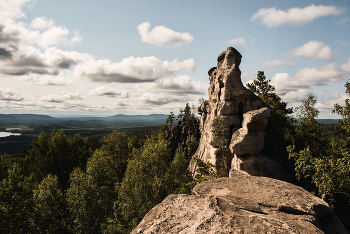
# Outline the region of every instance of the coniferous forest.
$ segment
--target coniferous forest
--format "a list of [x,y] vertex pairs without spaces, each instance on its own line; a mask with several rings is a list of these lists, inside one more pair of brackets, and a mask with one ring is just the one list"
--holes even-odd
[[[199,143],[198,124],[194,106],[187,104],[177,117],[171,112],[167,121],[157,130],[140,132],[124,131],[115,131],[100,140],[100,146],[96,150],[87,139],[77,134],[73,136],[66,134],[65,130],[52,129],[51,134],[41,133],[34,139],[30,150],[26,150],[19,159],[7,154],[0,154],[0,233],[128,233],[135,228],[149,210],[159,203],[171,193],[191,193],[191,189],[198,183],[218,177],[210,163],[207,164],[196,158],[198,175],[193,179],[187,169],[191,158],[194,154]],[[341,117],[337,125],[324,125],[317,121],[319,111],[315,108],[317,101],[312,95],[298,107],[292,109],[275,93],[275,89],[266,78],[263,72],[258,72],[258,77],[247,87],[260,97],[272,113],[265,131],[267,133],[265,144],[276,146],[288,156],[295,166],[295,183],[302,181],[306,189],[330,203],[336,212],[340,212],[345,217],[349,217],[350,208],[350,100],[346,100],[345,105],[335,103],[333,112]],[[185,136],[174,144],[168,137],[175,125],[181,125]],[[345,83],[346,93],[350,95],[350,81]],[[349,224],[341,220],[348,229]]]

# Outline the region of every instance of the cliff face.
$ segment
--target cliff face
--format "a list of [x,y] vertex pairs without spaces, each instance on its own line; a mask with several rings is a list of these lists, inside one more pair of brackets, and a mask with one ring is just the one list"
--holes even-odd
[[[210,86],[208,90],[209,100],[203,102],[197,111],[201,114],[200,121],[201,142],[195,155],[205,162],[210,162],[214,164],[217,172],[220,176],[228,177],[231,169],[239,170],[238,156],[243,155],[248,155],[253,156],[258,155],[264,146],[264,140],[263,131],[266,126],[270,113],[266,106],[264,109],[262,100],[251,91],[244,87],[241,80],[241,72],[239,68],[242,56],[236,49],[230,47],[218,56],[217,63],[217,67],[210,68],[209,73]],[[191,160],[189,169],[194,175],[196,168],[195,161]]]

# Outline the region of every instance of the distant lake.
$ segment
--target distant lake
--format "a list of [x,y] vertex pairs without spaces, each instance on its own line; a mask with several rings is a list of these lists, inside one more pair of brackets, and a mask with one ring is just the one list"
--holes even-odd
[[21,135],[21,133],[17,133],[5,132],[0,132],[0,137],[7,137],[12,135],[17,136]]

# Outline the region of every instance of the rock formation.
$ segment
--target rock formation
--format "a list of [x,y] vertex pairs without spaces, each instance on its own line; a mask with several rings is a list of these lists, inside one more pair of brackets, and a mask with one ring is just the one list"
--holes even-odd
[[[210,68],[209,73],[210,86],[208,90],[209,96],[209,100],[203,102],[197,111],[201,114],[200,120],[201,142],[195,155],[205,162],[210,162],[215,165],[215,169],[220,176],[228,177],[231,171],[236,170],[244,171],[251,175],[257,175],[264,176],[263,171],[258,171],[260,164],[270,163],[279,172],[274,172],[277,178],[286,169],[272,158],[258,154],[264,149],[264,136],[263,131],[267,124],[270,113],[269,109],[263,106],[263,101],[251,91],[244,87],[241,80],[241,72],[239,68],[242,56],[236,49],[229,47],[217,57],[217,67]],[[196,170],[196,165],[193,158],[190,163],[189,169],[195,176]]]
[[241,175],[236,175],[231,178],[224,177],[214,180],[204,182],[196,186],[193,191],[195,195],[170,195],[161,203],[148,212],[142,221],[132,233],[165,233],[169,234],[176,233],[311,233],[344,234],[348,233],[326,202],[301,188],[286,182],[265,177],[260,177]]

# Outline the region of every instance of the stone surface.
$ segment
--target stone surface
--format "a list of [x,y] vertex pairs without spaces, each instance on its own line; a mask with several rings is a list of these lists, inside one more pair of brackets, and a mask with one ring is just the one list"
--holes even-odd
[[132,233],[226,233],[330,233],[349,233],[334,215],[332,210],[326,202],[297,186],[281,181],[265,177],[245,176],[237,176],[230,178],[222,178],[201,183],[194,188],[195,195],[170,195],[161,203],[148,212],[142,221]]
[[270,110],[266,107],[265,107],[258,110],[250,111],[246,113],[243,114],[243,118],[242,127],[247,130],[259,131],[263,131],[265,128],[268,122],[268,118],[270,117]]
[[240,128],[232,134],[231,144],[230,142],[229,148],[232,154],[245,155],[255,155],[259,153],[264,147],[264,139],[262,131],[248,131],[243,128]]
[[231,165],[231,169],[229,175],[229,177],[233,176],[237,173],[234,171],[244,171],[247,175],[256,176],[261,176],[268,177],[285,181],[294,181],[294,173],[288,170],[281,164],[265,153],[261,151],[258,155],[249,156],[235,155],[232,160]]
[[[232,159],[234,154],[257,154],[263,149],[264,141],[262,131],[266,125],[269,112],[268,108],[263,108],[263,101],[251,91],[244,86],[241,80],[241,72],[239,68],[242,56],[236,49],[229,47],[217,57],[217,66],[212,68],[208,71],[210,84],[208,89],[209,99],[203,102],[197,111],[201,115],[199,126],[201,134],[201,138],[199,147],[193,157],[197,156],[205,162],[210,162],[214,164],[217,172],[220,176],[228,176]],[[213,133],[221,126],[217,122],[218,118],[223,120],[223,126],[222,133],[219,137]],[[196,165],[192,158],[189,169],[195,176],[196,170]],[[237,130],[243,127],[242,120],[246,127],[246,130]]]

